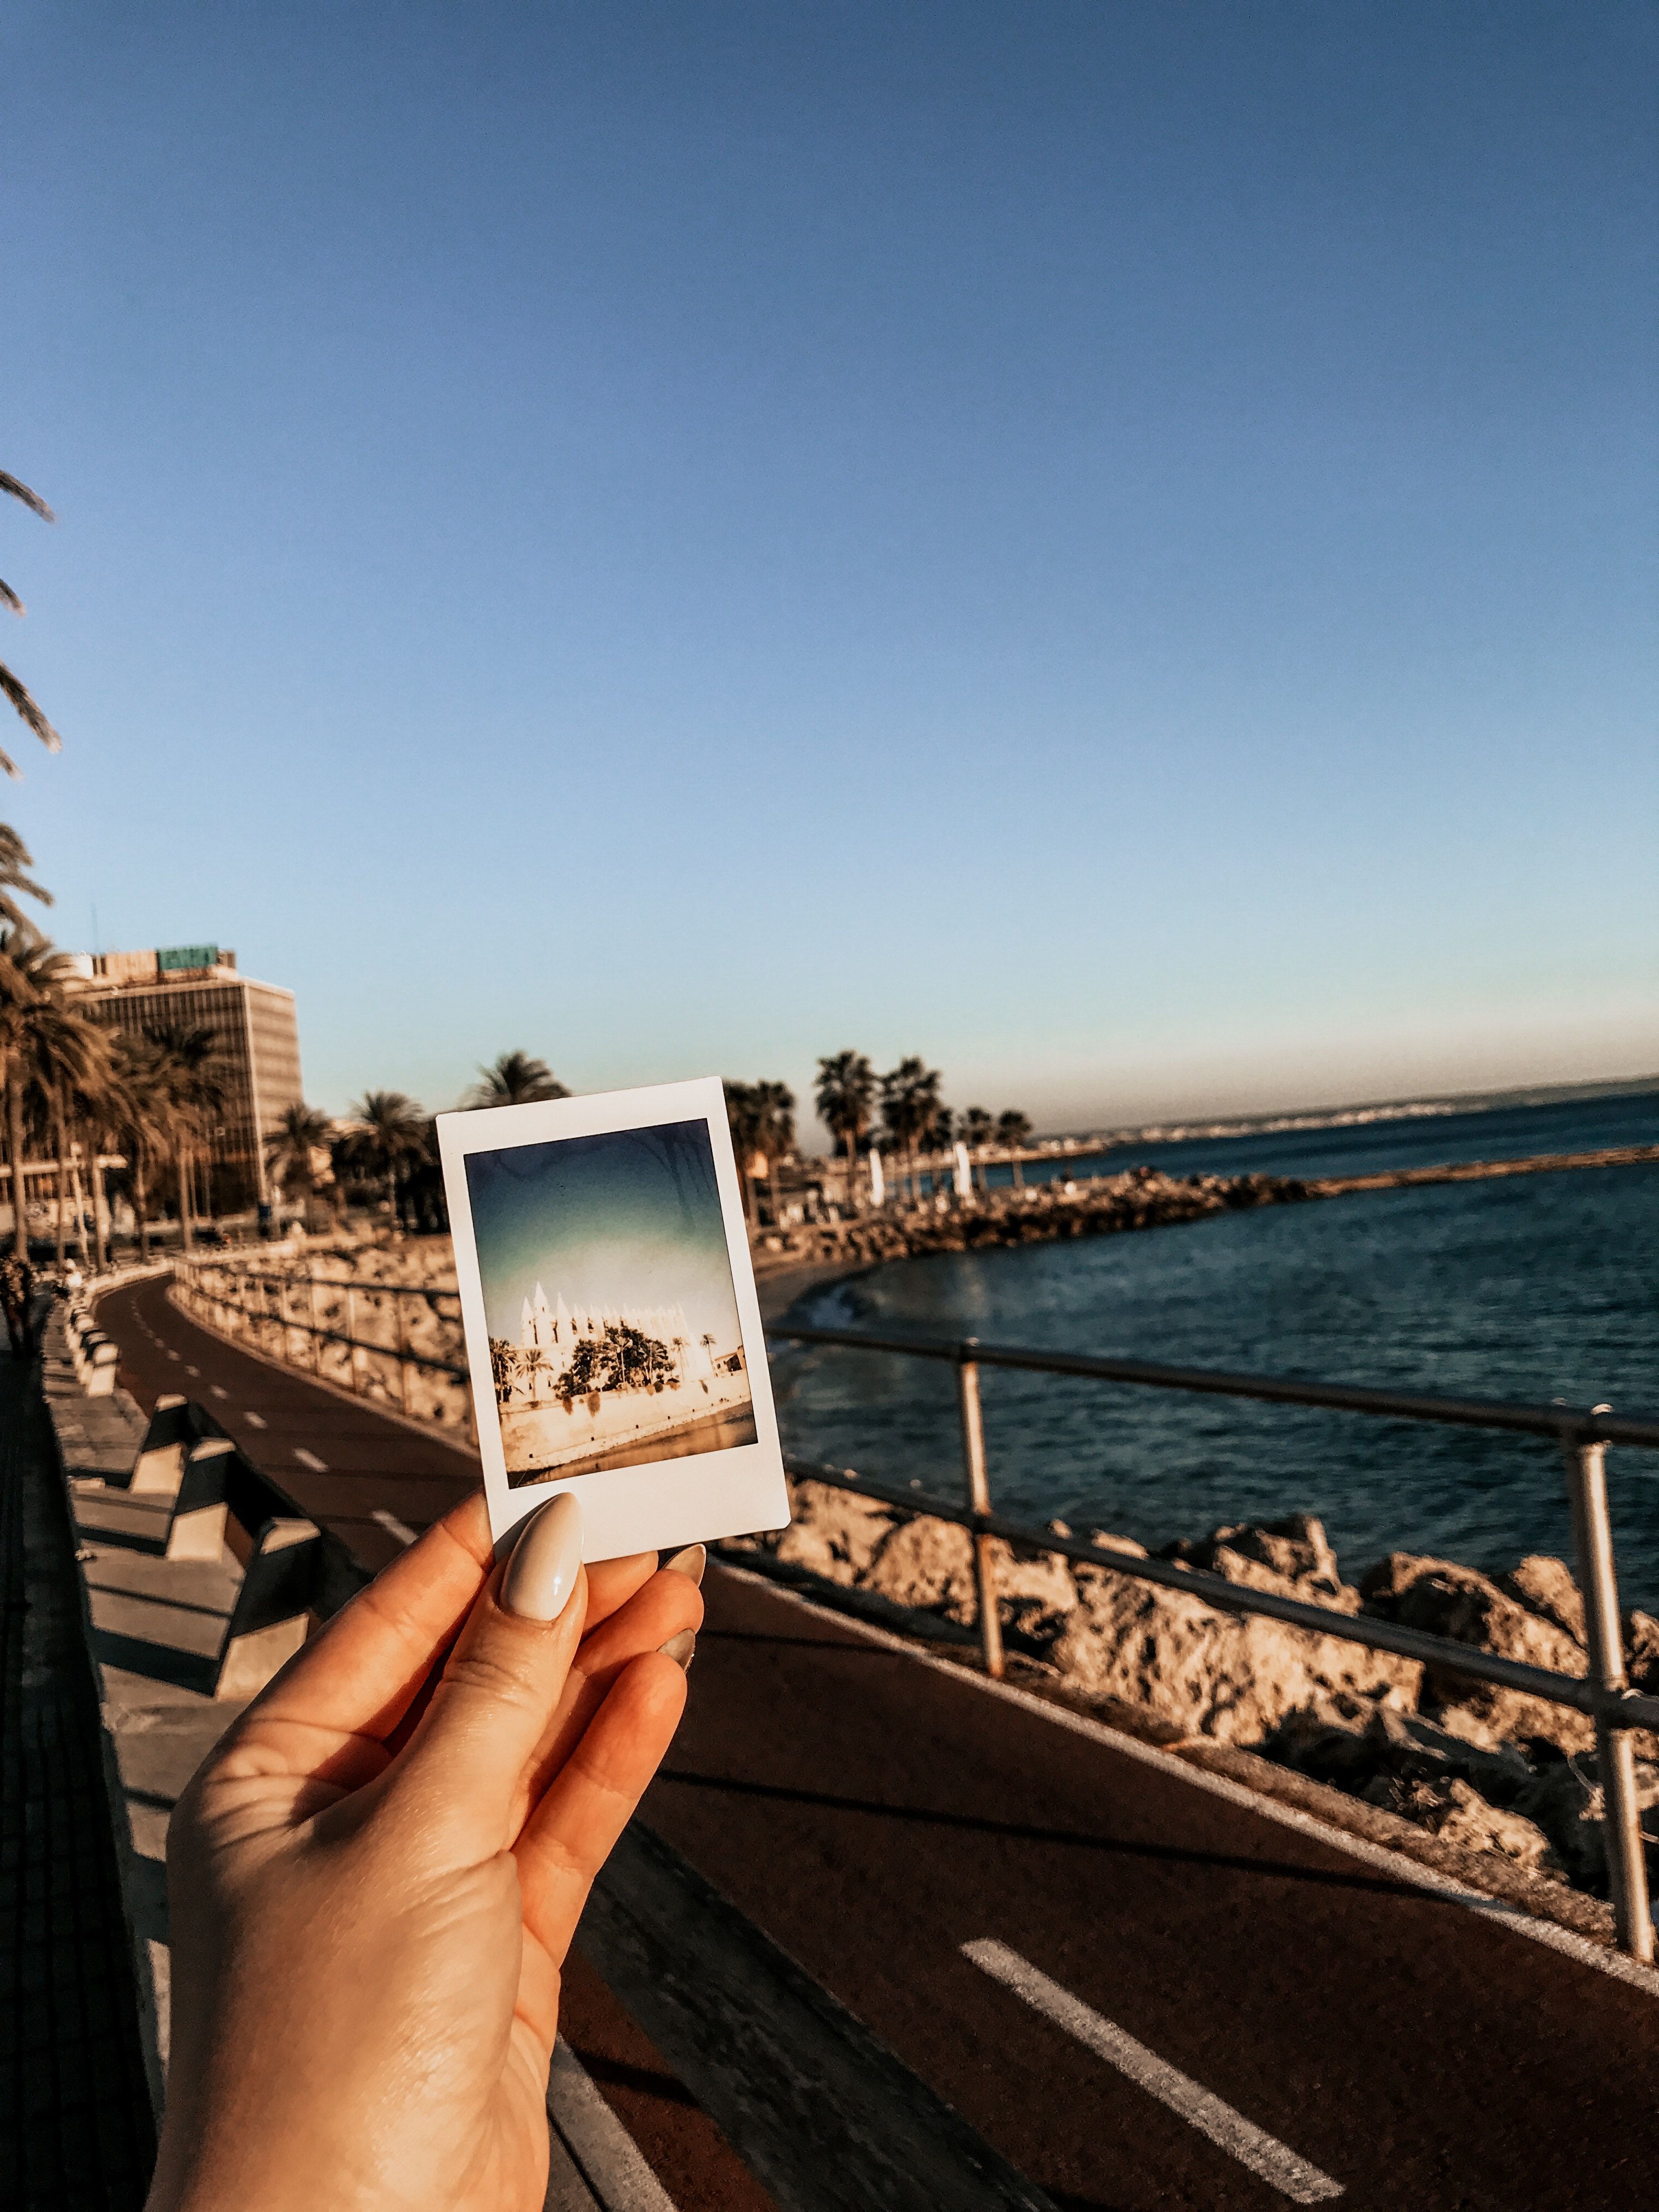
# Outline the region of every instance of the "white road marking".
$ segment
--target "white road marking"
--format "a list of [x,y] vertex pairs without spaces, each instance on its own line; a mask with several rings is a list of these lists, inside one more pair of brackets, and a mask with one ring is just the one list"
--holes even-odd
[[186,1375],[197,1379],[200,1379],[200,1369],[193,1365],[186,1365]]
[[556,2042],[550,2073],[546,2105],[552,2127],[574,2159],[590,2190],[609,2212],[676,2212],[676,2208],[643,2154],[564,2039]]
[[1334,2199],[1345,2192],[1339,2184],[1078,1998],[1006,1946],[989,1938],[963,1944],[963,1955],[1296,2203],[1310,2204]]
[[210,1387],[210,1395],[221,1400],[226,1400],[228,1394],[222,1386],[214,1385]]
[[181,1354],[176,1350],[168,1348],[166,1355],[172,1360],[177,1362],[181,1359]]
[[263,1418],[252,1411],[245,1412],[244,1418],[248,1425],[258,1430],[264,1430],[267,1425]]
[[1445,1903],[1474,1911],[1488,1921],[1651,1996],[1659,1996],[1659,1971],[1551,1921],[1533,1917],[1522,1906],[1470,1887],[1395,1852],[1121,1732],[1094,1718],[1050,1703],[1015,1685],[969,1670],[956,1661],[935,1656],[916,1642],[809,1600],[772,1578],[722,1559],[720,1570],[764,1590],[820,1622],[829,1618],[848,1632],[979,1692],[1019,1706],[1040,1718],[1280,1826],[1293,1830]]
[[376,1509],[371,1514],[372,1520],[400,1543],[406,1547],[416,1541],[417,1533],[394,1514],[385,1509]]
[[304,1449],[295,1447],[293,1455],[302,1465],[315,1472],[328,1472],[327,1462]]

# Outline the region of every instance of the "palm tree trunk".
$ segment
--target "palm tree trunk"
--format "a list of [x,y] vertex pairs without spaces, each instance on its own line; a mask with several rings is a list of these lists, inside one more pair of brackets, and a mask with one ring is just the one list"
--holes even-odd
[[25,1211],[25,1136],[21,1082],[14,1077],[8,1083],[8,1105],[9,1134],[12,1167],[12,1186],[15,1218],[14,1249],[17,1257],[27,1262],[27,1234]]
[[177,1185],[180,1225],[180,1251],[188,1251],[193,1249],[193,1243],[188,1184],[189,1164],[189,1149],[182,1141],[179,1144],[177,1156]]
[[54,1088],[50,1093],[56,1143],[56,1262],[61,1278],[66,1259],[66,1236],[64,1212],[66,1200],[65,1128],[61,1091]]
[[141,1261],[147,1264],[149,1252],[147,1220],[148,1207],[143,1145],[135,1142],[134,1152],[134,1192],[136,1202],[137,1225]]

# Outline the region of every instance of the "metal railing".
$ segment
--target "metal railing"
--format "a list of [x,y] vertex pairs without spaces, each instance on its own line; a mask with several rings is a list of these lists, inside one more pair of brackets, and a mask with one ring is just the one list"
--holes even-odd
[[[240,1338],[284,1364],[301,1367],[325,1382],[321,1346],[329,1344],[346,1347],[345,1377],[350,1394],[365,1397],[375,1361],[392,1363],[398,1375],[398,1409],[415,1419],[410,1392],[410,1370],[440,1376],[461,1386],[468,1433],[475,1436],[469,1370],[464,1361],[418,1352],[410,1344],[408,1311],[410,1300],[453,1328],[459,1345],[461,1332],[459,1292],[450,1288],[366,1281],[352,1278],[295,1275],[249,1267],[238,1261],[220,1260],[174,1263],[175,1295],[185,1310],[232,1340]],[[392,1303],[395,1341],[387,1344],[357,1334],[358,1300],[376,1310],[385,1300]],[[318,1317],[319,1291],[343,1292],[345,1327],[336,1328]],[[289,1358],[291,1333],[304,1338],[309,1348],[308,1364]],[[304,1311],[294,1312],[294,1292],[305,1292]],[[258,1292],[253,1299],[237,1291]]]
[[[1654,1959],[1655,1936],[1641,1832],[1632,1729],[1659,1730],[1659,1699],[1630,1689],[1624,1654],[1604,1462],[1609,1443],[1659,1450],[1659,1420],[1625,1418],[1601,1406],[1588,1409],[1447,1397],[1100,1357],[856,1330],[778,1326],[768,1331],[779,1342],[890,1353],[950,1364],[957,1369],[958,1413],[968,1502],[965,1507],[917,1491],[886,1487],[846,1471],[789,1461],[790,1473],[963,1527],[973,1537],[981,1650],[987,1674],[1000,1677],[1005,1663],[997,1597],[995,1539],[1184,1592],[1221,1611],[1259,1616],[1429,1664],[1436,1669],[1522,1692],[1587,1715],[1593,1720],[1617,1942],[1644,1963]],[[979,1382],[981,1366],[1064,1375],[1106,1382],[1538,1436],[1553,1441],[1564,1454],[1579,1591],[1584,1602],[1587,1674],[1572,1677],[1381,1619],[1344,1613],[1178,1565],[1054,1534],[1006,1518],[991,1510]]]

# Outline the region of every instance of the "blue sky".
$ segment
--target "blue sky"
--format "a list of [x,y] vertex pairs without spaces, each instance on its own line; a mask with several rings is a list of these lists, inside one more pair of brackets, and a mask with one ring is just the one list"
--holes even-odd
[[923,1054],[957,1104],[1024,1105],[1044,1127],[1636,1072],[1659,1065],[1655,962],[1656,86],[1659,18],[1639,6],[1008,5],[47,7],[8,11],[3,465],[37,485],[62,521],[0,514],[0,569],[30,605],[3,643],[66,738],[3,798],[57,896],[60,941],[125,946],[216,939],[298,994],[307,1093],[331,1109],[372,1085],[450,1105],[479,1060],[522,1045],[582,1091],[711,1072],[808,1084],[818,1053]]
[[541,1284],[550,1305],[562,1296],[572,1309],[630,1310],[680,1304],[694,1333],[709,1332],[727,1350],[741,1338],[708,1125],[695,1120],[633,1131],[468,1154],[466,1171],[488,1324],[491,1335],[519,1341],[524,1300]]

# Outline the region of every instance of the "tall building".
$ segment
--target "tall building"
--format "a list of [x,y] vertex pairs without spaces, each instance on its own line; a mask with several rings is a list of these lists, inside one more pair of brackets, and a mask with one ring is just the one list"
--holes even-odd
[[83,981],[85,1009],[94,1018],[131,1036],[155,1037],[174,1030],[207,1030],[217,1046],[217,1071],[227,1092],[223,1112],[208,1149],[213,1211],[235,1212],[272,1195],[264,1144],[288,1108],[303,1097],[294,994],[240,974],[234,952],[211,945],[137,951],[76,956],[75,967]]

